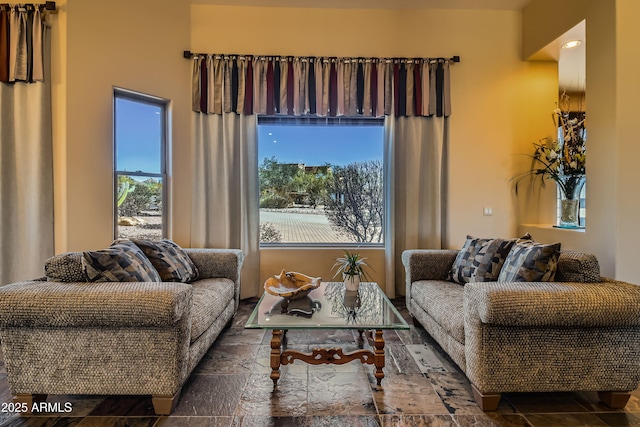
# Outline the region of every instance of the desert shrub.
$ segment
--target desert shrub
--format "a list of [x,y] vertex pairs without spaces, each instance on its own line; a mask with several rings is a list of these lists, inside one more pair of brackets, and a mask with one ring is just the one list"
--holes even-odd
[[274,243],[281,242],[282,236],[280,232],[270,223],[264,223],[260,225],[260,242],[269,243]]
[[284,208],[288,207],[290,203],[289,199],[278,195],[272,194],[268,194],[270,195],[263,196],[260,201],[260,208]]

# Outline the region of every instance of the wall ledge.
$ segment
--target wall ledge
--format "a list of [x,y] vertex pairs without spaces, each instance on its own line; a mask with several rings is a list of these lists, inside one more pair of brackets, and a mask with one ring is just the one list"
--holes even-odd
[[586,228],[563,228],[557,227],[553,224],[520,224],[519,228],[521,229],[548,230],[561,232],[584,233],[586,232]]

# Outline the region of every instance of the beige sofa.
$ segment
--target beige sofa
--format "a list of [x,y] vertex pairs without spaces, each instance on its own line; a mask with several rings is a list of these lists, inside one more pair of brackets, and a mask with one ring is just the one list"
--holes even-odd
[[450,272],[458,251],[452,250],[410,250],[403,253],[402,258],[406,271],[406,297],[408,310],[468,377],[477,403],[484,410],[496,410],[500,400],[500,393],[521,392],[597,391],[602,401],[614,408],[623,408],[640,381],[640,286],[601,278],[597,260],[595,256],[562,250],[558,259],[555,282],[483,282],[460,284],[450,281]]
[[68,253],[58,256],[57,263],[66,269],[66,277],[80,281],[27,281],[0,287],[0,337],[5,358],[9,387],[17,402],[26,403],[30,409],[33,401],[51,394],[151,395],[156,414],[170,414],[176,404],[182,387],[189,375],[237,311],[239,300],[240,270],[244,259],[240,250],[204,249],[183,249],[199,270],[199,279],[191,283],[163,282],[112,282],[90,283],[83,281],[81,253]]

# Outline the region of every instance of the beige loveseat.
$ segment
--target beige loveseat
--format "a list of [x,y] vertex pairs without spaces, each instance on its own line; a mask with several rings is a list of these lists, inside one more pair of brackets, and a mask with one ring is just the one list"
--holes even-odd
[[459,252],[454,250],[408,250],[401,256],[406,270],[406,293],[407,307],[416,322],[422,325],[466,375],[471,384],[475,400],[483,410],[496,410],[503,392],[520,392],[598,391],[601,401],[614,408],[625,407],[631,392],[636,389],[640,380],[640,286],[601,278],[597,259],[592,255],[568,251],[560,251],[554,282],[482,282],[461,284],[451,281],[451,270]]
[[239,300],[240,270],[244,259],[240,250],[204,249],[183,249],[198,269],[198,279],[191,283],[163,282],[87,282],[82,269],[82,253],[68,253],[57,256],[53,263],[65,270],[63,276],[73,281],[27,281],[0,287],[0,337],[5,358],[9,386],[15,401],[25,403],[30,409],[33,402],[50,394],[151,395],[156,414],[170,414],[176,404],[182,387],[189,375],[237,311]]

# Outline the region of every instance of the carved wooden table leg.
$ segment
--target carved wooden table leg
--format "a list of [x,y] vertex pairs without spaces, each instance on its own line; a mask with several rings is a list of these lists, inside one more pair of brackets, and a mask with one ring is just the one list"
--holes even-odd
[[272,371],[270,377],[274,383],[274,387],[277,387],[277,382],[280,377],[280,373],[279,370],[281,362],[281,352],[282,338],[283,332],[280,330],[275,330],[275,328],[272,332],[271,347],[270,364]]
[[377,384],[381,386],[381,382],[384,377],[383,369],[385,365],[384,339],[382,330],[376,330],[374,344],[375,348],[374,355],[374,364],[376,368],[375,376],[377,380]]

